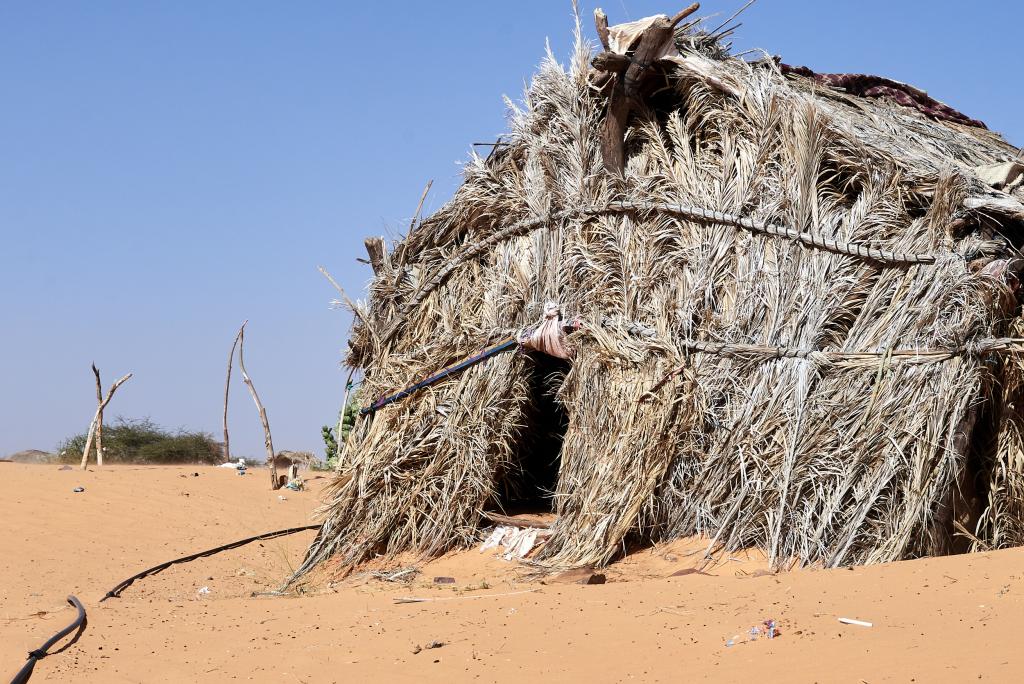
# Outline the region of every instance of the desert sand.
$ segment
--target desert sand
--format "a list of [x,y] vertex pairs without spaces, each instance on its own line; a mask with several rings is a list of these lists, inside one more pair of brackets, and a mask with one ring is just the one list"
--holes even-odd
[[[254,534],[309,523],[324,479],[312,480],[306,492],[271,492],[263,470],[241,477],[230,470],[207,467],[107,467],[84,472],[51,466],[1,463],[4,495],[0,501],[0,674],[13,676],[27,654],[74,617],[63,597],[75,593],[88,609],[88,625],[77,644],[38,663],[32,681],[137,682],[567,681],[609,682],[772,681],[797,682],[911,682],[1022,681],[1024,658],[1018,645],[1024,618],[1024,550],[1015,550],[837,570],[800,570],[772,575],[756,554],[730,554],[695,573],[705,545],[696,539],[635,553],[607,570],[607,584],[587,585],[531,579],[527,568],[471,549],[419,566],[420,572],[407,584],[359,576],[294,597],[267,596],[299,561],[314,532],[304,532],[176,566],[127,588],[121,598],[97,602],[119,580],[157,563]],[[749,640],[749,630],[770,618],[777,621],[778,637]],[[871,627],[840,624],[841,616],[871,622]],[[433,599],[413,604],[395,601],[407,597]],[[454,584],[436,584],[434,577],[454,577]]]

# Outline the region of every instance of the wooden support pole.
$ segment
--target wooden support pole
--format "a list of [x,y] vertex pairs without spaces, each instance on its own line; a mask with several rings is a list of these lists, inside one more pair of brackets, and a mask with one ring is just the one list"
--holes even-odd
[[238,350],[239,365],[243,380],[249,390],[258,410],[259,416],[265,434],[265,447],[267,454],[268,463],[271,473],[272,490],[279,489],[275,460],[275,455],[267,413],[246,370],[244,363],[244,329],[247,322],[241,326],[238,336],[239,341]]
[[97,426],[102,419],[102,415],[103,411],[110,402],[114,394],[119,387],[134,375],[129,373],[115,382],[110,388],[106,396],[98,405],[89,429],[87,440],[82,456],[81,467],[83,470],[87,468],[88,460],[88,456],[93,444]]
[[609,25],[607,16],[601,8],[596,8],[594,12],[595,24],[596,30],[600,41],[605,51],[610,50],[609,29]]
[[623,73],[614,77],[610,94],[602,132],[601,145],[603,166],[608,173],[620,175],[624,172],[624,142],[628,117],[630,109],[628,98],[623,81]]
[[224,449],[224,457],[226,462],[231,460],[229,444],[228,416],[228,403],[233,360],[235,355],[235,351],[241,337],[242,331],[247,323],[247,319],[243,323],[233,342],[229,356],[227,366],[223,411],[223,427]]
[[383,237],[372,237],[364,239],[364,243],[369,259],[371,267],[375,275],[379,274],[383,268],[386,249],[385,242]]
[[[96,443],[96,459],[98,467],[103,465],[102,428],[103,430],[103,412],[99,411],[97,418],[95,437]],[[96,383],[96,388],[97,406],[101,405],[103,401],[101,378],[100,373],[94,362],[91,367],[95,377]]]
[[650,74],[650,67],[663,56],[674,37],[674,30],[677,24],[698,10],[700,3],[694,3],[670,19],[666,17],[658,17],[644,30],[629,57],[607,53],[610,47],[608,20],[602,11],[595,11],[595,27],[606,53],[595,58],[594,67],[614,75],[609,97],[601,139],[602,159],[605,170],[614,175],[622,175],[625,167],[624,141],[630,112],[640,104],[643,82]]

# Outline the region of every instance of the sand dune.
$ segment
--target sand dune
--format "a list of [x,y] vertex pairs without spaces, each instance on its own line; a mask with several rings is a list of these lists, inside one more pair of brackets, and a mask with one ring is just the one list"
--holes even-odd
[[[833,571],[808,570],[772,575],[754,554],[720,558],[705,571],[671,575],[695,567],[703,548],[699,541],[683,542],[636,554],[607,570],[608,583],[589,586],[531,580],[525,568],[472,550],[430,562],[407,585],[360,577],[295,599],[252,596],[276,587],[300,559],[312,532],[250,546],[166,570],[127,589],[121,599],[97,602],[120,579],[161,561],[264,531],[305,524],[316,505],[317,479],[308,492],[270,492],[259,472],[241,478],[229,470],[204,467],[109,467],[84,473],[47,466],[0,463],[5,495],[0,500],[0,660],[2,673],[13,676],[27,653],[73,617],[63,598],[75,593],[89,609],[89,625],[77,644],[38,663],[33,681],[119,682],[330,681],[667,681],[908,682],[1020,681],[1024,667],[1017,640],[1024,609],[1024,551],[1018,550]],[[777,621],[779,637],[748,641],[749,630],[771,617]],[[840,624],[840,616],[870,621],[872,628]],[[416,603],[396,603],[402,596],[433,599]],[[434,584],[436,576],[453,577],[455,584]]]

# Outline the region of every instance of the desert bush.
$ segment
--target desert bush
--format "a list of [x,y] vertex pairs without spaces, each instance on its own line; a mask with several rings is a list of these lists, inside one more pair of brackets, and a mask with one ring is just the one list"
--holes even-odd
[[[172,432],[158,425],[148,418],[130,419],[119,416],[111,423],[103,427],[104,463],[165,464],[199,463],[214,464],[223,462],[223,449],[208,433],[187,431],[182,429]],[[57,448],[57,461],[71,463],[80,461],[87,437],[86,432],[64,439]]]

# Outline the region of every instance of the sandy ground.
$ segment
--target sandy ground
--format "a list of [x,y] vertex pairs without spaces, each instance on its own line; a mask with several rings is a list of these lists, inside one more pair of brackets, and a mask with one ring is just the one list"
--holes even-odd
[[[63,597],[75,593],[88,607],[89,625],[77,644],[38,663],[32,681],[145,682],[539,681],[659,681],[910,682],[1023,681],[1024,657],[1018,644],[1024,619],[1024,550],[833,571],[808,570],[772,575],[753,554],[721,558],[703,574],[678,572],[696,566],[699,544],[682,542],[634,555],[610,569],[606,585],[529,581],[521,567],[475,551],[454,554],[424,566],[408,584],[358,578],[299,598],[252,596],[275,587],[299,561],[313,531],[253,545],[175,567],[128,588],[121,599],[97,602],[120,579],[162,561],[262,532],[308,523],[322,479],[305,492],[270,492],[262,470],[241,478],[229,470],[204,467],[112,467],[88,472],[0,462],[4,494],[0,502],[0,675],[13,676],[27,653],[74,617]],[[768,617],[777,620],[779,637],[747,641],[746,634]],[[839,624],[839,616],[871,621],[871,628]],[[430,598],[427,602],[399,603],[401,597]],[[453,577],[456,584],[434,584],[438,577]]]

